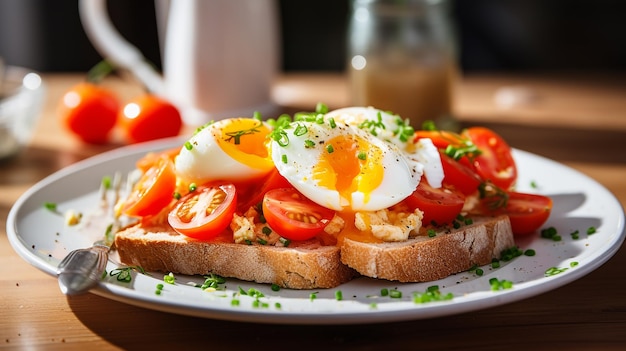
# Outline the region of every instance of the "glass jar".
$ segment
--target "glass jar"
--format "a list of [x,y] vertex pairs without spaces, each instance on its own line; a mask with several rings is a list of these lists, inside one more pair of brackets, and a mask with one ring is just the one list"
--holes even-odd
[[353,106],[370,106],[393,112],[410,121],[415,128],[420,128],[425,120],[446,120],[452,115],[453,84],[457,70],[451,22],[448,16],[448,5],[444,0],[353,0],[348,33],[348,68]]

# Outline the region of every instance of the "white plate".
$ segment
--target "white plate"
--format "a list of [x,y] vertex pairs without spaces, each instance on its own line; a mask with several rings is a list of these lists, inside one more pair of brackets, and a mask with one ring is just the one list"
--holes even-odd
[[[357,279],[333,289],[309,291],[282,290],[275,292],[269,286],[227,279],[226,291],[206,292],[185,283],[203,281],[202,277],[177,276],[177,285],[165,284],[161,296],[155,293],[157,285],[163,282],[163,273],[135,274],[131,283],[121,283],[109,277],[91,291],[98,295],[137,306],[179,314],[210,318],[265,323],[332,324],[350,324],[421,319],[461,313],[495,306],[531,297],[567,284],[595,270],[617,252],[624,239],[624,212],[619,202],[609,191],[592,179],[559,163],[523,151],[513,150],[520,172],[519,191],[544,193],[554,199],[554,209],[545,227],[554,226],[564,239],[557,242],[536,236],[517,242],[521,249],[535,249],[536,257],[521,256],[494,269],[485,265],[483,277],[466,271],[436,282],[412,284],[403,284],[366,278]],[[91,245],[96,238],[82,230],[65,226],[63,218],[43,208],[44,202],[56,202],[60,211],[74,209],[85,211],[96,206],[98,187],[104,175],[112,175],[114,171],[130,171],[136,160],[148,151],[181,145],[180,140],[167,140],[117,149],[80,162],[49,176],[28,190],[15,204],[8,215],[7,232],[11,245],[24,260],[54,277],[58,263],[70,250]],[[423,292],[435,283],[443,294],[454,293],[454,298],[448,301],[417,304],[412,301],[412,292]],[[515,283],[510,290],[490,291],[490,278],[505,279]],[[242,289],[247,290],[252,287],[266,295],[258,300],[266,305],[257,306],[253,297],[237,294]],[[402,298],[381,297],[381,289],[397,289],[402,292]],[[549,277],[544,274],[550,267],[567,268],[564,272]],[[576,229],[581,233],[577,241],[569,235]],[[595,227],[598,231],[592,235],[585,234],[588,227]],[[335,293],[340,290],[344,300],[336,300]],[[117,268],[116,264],[109,262],[108,271]],[[240,302],[238,306],[231,304],[236,297]]]

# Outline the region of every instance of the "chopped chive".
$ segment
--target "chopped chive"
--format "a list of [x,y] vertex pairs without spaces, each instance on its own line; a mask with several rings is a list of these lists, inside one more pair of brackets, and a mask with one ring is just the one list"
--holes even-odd
[[343,300],[342,290],[341,292],[341,290],[337,290],[335,293],[335,299],[339,301]]
[[535,250],[531,249],[528,249],[524,251],[524,255],[526,256],[530,256],[531,257],[536,255],[536,254]]
[[185,149],[187,150],[191,150],[193,149],[193,145],[190,141],[186,141],[184,144]]
[[288,159],[286,154],[283,154],[281,157],[281,159],[282,163],[286,164],[288,163]]
[[596,233],[596,228],[592,226],[588,228],[586,232],[588,235],[592,235],[592,234]]
[[427,120],[423,122],[422,126],[422,130],[427,131],[437,131],[438,129],[436,126],[435,122],[431,120]]
[[319,102],[316,105],[315,112],[319,113],[320,114],[324,114],[328,113],[329,110],[327,105],[323,103]]
[[561,273],[567,270],[569,268],[563,268],[551,267],[545,271],[544,275],[547,277],[556,275]]
[[490,287],[491,285],[491,290],[494,291],[510,289],[513,287],[513,282],[505,279],[501,280],[500,280],[496,278],[491,278],[489,281]]
[[334,149],[332,145],[330,144],[326,146],[326,149],[328,153],[333,153],[334,151]]
[[189,184],[189,191],[192,192],[196,190],[197,189],[197,185],[196,183],[193,183]]
[[111,177],[109,176],[104,176],[102,179],[102,185],[104,189],[111,189],[111,183],[112,185]]
[[393,289],[389,291],[389,297],[392,298],[402,298],[402,292],[396,289]]
[[290,244],[292,242],[288,239],[282,238],[282,236],[279,240],[283,245],[284,247],[288,247]]
[[275,292],[280,290],[280,286],[274,283],[274,284],[271,285],[271,290],[274,291],[275,291]]
[[308,131],[307,127],[303,125],[299,124],[298,124],[294,131],[294,135],[296,136],[300,136],[305,135]]
[[367,157],[365,152],[361,151],[358,154],[358,159],[362,160],[366,160],[366,156]]
[[449,293],[444,295],[440,292],[439,288],[436,284],[427,288],[425,292],[417,292],[413,293],[413,302],[417,304],[439,301],[444,301],[453,299],[453,294]]
[[543,238],[550,239],[554,241],[561,241],[561,237],[558,233],[555,227],[549,227],[541,230],[541,237]]
[[165,275],[163,279],[165,283],[172,284],[176,283],[175,282],[175,278],[173,273],[171,271],[169,274]]
[[45,202],[44,205],[44,207],[48,210],[53,212],[57,212],[57,204],[52,202]]
[[305,148],[313,148],[315,146],[315,142],[309,139],[308,139],[304,141],[305,145]]
[[336,123],[334,119],[335,118],[330,118],[328,119],[330,127],[334,129],[335,127],[336,129]]
[[515,246],[508,249],[503,250],[501,253],[501,260],[506,262],[511,260],[522,255],[523,251],[516,246]]

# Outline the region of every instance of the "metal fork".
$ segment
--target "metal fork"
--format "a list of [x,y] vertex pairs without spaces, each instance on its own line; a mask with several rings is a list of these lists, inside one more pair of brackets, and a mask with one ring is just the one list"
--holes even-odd
[[[70,252],[60,263],[57,268],[58,283],[63,294],[68,295],[76,295],[86,292],[98,284],[102,278],[108,261],[108,255],[113,241],[104,239],[106,240],[98,240],[90,248],[77,249]],[[119,193],[122,181],[119,172],[114,175],[113,187],[115,194],[111,202],[107,201],[107,189],[102,185],[100,189],[102,206],[107,210],[111,210],[112,217],[114,220],[112,231],[114,234],[119,226],[118,220],[115,215],[114,207],[119,198]]]

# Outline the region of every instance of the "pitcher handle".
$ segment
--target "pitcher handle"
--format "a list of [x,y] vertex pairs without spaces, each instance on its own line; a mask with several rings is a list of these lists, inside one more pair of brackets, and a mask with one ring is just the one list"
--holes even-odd
[[124,39],[114,27],[108,15],[106,4],[106,0],[79,0],[79,12],[82,24],[88,37],[98,52],[115,66],[129,70],[136,77],[152,92],[158,95],[165,96],[165,85],[162,77],[151,65],[137,48]]

